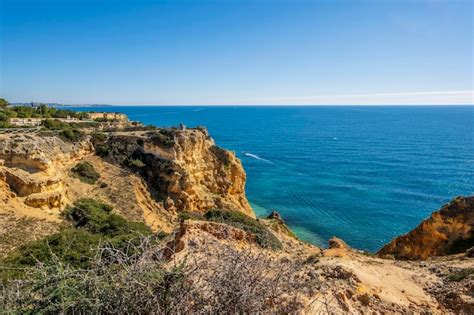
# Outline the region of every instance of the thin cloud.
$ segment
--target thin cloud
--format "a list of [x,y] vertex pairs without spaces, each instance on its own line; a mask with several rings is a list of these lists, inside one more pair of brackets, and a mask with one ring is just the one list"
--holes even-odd
[[428,91],[406,92],[384,93],[345,94],[339,95],[324,95],[302,96],[283,97],[273,98],[263,98],[247,99],[242,103],[247,104],[288,105],[294,104],[309,105],[452,105],[467,104],[469,105],[474,103],[474,90],[458,90],[454,91]]

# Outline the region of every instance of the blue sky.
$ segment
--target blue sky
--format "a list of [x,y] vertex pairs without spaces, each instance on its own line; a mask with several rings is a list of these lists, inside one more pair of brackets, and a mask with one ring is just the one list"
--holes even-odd
[[83,0],[45,1],[1,0],[1,67],[0,96],[13,101],[33,101],[77,103],[136,104],[418,104],[473,103],[473,1],[438,0],[324,1],[273,1],[267,0],[241,1],[223,0],[219,1]]

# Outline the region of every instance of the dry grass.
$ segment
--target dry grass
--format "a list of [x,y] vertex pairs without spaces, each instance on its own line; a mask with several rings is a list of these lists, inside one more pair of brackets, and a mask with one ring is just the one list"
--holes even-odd
[[27,269],[23,278],[6,282],[2,291],[0,308],[11,313],[99,313],[103,314],[128,313],[166,314],[185,313],[287,313],[301,309],[302,304],[292,292],[302,292],[316,289],[319,285],[313,281],[306,281],[299,277],[299,272],[305,263],[272,258],[262,252],[240,251],[224,246],[218,251],[200,253],[200,258],[181,262],[166,262],[162,260],[163,245],[156,245],[156,239],[152,236],[133,242],[126,249],[118,249],[106,244],[97,249],[90,268],[86,269],[78,269],[66,264],[58,257],[48,264],[39,263],[34,267]]

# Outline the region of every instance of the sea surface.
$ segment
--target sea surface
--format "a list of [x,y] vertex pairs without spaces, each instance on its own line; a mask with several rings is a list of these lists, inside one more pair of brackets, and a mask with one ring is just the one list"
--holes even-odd
[[266,216],[274,209],[280,212],[286,222],[300,238],[323,247],[332,235],[343,238],[350,246],[374,252],[394,237],[411,230],[432,212],[458,195],[474,195],[474,106],[398,107],[394,106],[340,107],[308,107],[304,106],[280,107],[209,107],[197,106],[175,107],[143,106],[96,106],[91,107],[67,107],[75,110],[123,112],[131,119],[158,126],[170,126],[182,123],[191,127],[201,125],[206,126],[218,145],[235,152],[242,161],[247,174],[247,196],[258,216]]

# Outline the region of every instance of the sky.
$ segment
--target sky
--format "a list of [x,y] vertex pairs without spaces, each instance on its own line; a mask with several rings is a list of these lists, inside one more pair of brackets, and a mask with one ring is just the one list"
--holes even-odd
[[468,0],[355,0],[285,1],[257,0],[251,1],[217,0],[213,1],[91,0],[0,0],[0,96],[12,102],[54,102],[70,104],[165,105],[279,105],[298,104],[302,105],[473,104],[473,23],[474,1]]

